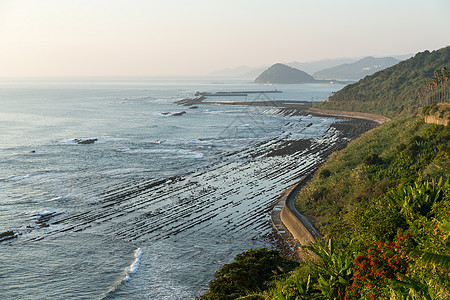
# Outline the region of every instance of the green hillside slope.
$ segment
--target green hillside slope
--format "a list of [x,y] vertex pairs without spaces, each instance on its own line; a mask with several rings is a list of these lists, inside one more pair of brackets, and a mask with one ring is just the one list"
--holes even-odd
[[355,111],[382,114],[390,117],[394,117],[400,113],[405,112],[411,112],[419,106],[422,98],[421,91],[428,81],[433,77],[435,70],[445,67],[450,70],[450,46],[436,51],[431,52],[427,51],[419,53],[413,57],[396,65],[366,77],[356,83],[347,86],[333,95],[326,101],[317,104],[316,107],[327,109]]

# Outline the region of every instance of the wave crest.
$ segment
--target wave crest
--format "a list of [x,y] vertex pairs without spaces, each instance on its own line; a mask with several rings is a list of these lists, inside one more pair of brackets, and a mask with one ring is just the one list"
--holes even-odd
[[141,248],[139,248],[134,251],[134,255],[135,259],[134,260],[130,266],[126,268],[125,272],[126,274],[123,280],[125,282],[129,281],[131,279],[130,275],[133,274],[135,274],[138,270],[140,266],[140,263],[143,252]]

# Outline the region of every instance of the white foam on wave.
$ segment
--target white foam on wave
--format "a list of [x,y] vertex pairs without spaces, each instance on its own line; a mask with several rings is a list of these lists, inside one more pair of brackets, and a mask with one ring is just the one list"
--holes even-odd
[[65,141],[60,141],[60,143],[69,144],[74,144],[78,143],[75,141],[78,139],[73,138],[72,139],[64,140]]
[[117,175],[123,175],[132,174],[141,173],[145,171],[145,169],[141,168],[117,168],[119,169],[115,169],[105,170],[98,173],[100,174],[112,176]]
[[31,177],[37,175],[35,174],[28,174],[24,175],[13,175],[8,177],[0,178],[0,182],[1,181],[11,182],[23,180],[31,178]]
[[156,142],[153,143],[172,145],[187,144],[189,145],[190,144],[198,145],[196,144],[205,145],[209,145],[213,143],[215,141],[212,139],[208,139],[204,138],[206,139],[173,139],[159,140]]
[[62,198],[62,196],[58,196],[47,200],[44,201],[46,202],[50,202],[58,200],[61,200]]
[[130,274],[135,274],[138,270],[140,266],[141,259],[143,252],[141,248],[139,248],[134,251],[134,260],[130,266],[126,268],[125,272],[125,276],[123,280],[122,281],[126,282],[130,280],[131,280]]
[[127,282],[131,280],[131,275],[136,273],[139,269],[143,252],[141,248],[138,248],[134,250],[134,259],[130,266],[128,266],[125,270],[125,274],[122,280],[116,282],[111,289],[102,295],[100,299],[109,299],[109,295],[110,295],[116,291],[122,283]]
[[204,157],[204,154],[202,153],[198,153],[193,157],[191,158],[199,158],[199,159]]
[[190,151],[192,150],[178,149],[169,149],[165,148],[161,149],[136,149],[124,148],[126,149],[121,149],[116,151],[131,154],[170,154],[179,156],[182,158],[203,158],[204,154],[200,152]]

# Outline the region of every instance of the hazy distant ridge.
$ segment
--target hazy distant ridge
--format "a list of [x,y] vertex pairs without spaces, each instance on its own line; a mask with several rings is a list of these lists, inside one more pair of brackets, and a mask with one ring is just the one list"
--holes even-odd
[[[356,74],[359,69],[370,67],[371,70],[379,71],[382,68],[372,68],[370,64],[376,65],[380,65],[381,60],[388,58],[391,59],[397,59],[398,61],[394,63],[407,59],[413,56],[413,54],[407,54],[405,55],[398,55],[390,57],[378,58],[368,57],[358,60],[358,58],[342,58],[324,59],[306,62],[298,62],[296,61],[283,64],[303,71],[309,74],[313,74],[313,77],[321,79],[323,77],[315,75],[316,73],[333,69],[333,68],[338,67],[346,68],[347,65],[355,64],[359,63],[364,65],[356,69]],[[241,66],[233,68],[227,68],[209,73],[208,76],[227,77],[239,77],[254,78],[256,77],[269,67],[269,65],[263,65],[254,67],[245,66]],[[357,76],[349,76],[356,80],[360,79],[369,74],[365,74],[360,78]],[[372,64],[367,58],[371,58],[375,60]],[[336,78],[325,78],[322,79],[335,79]],[[382,66],[385,66],[383,62]],[[344,79],[348,79],[343,77],[342,77]]]
[[[285,65],[301,70],[309,74],[312,74],[318,71],[347,63],[355,62],[358,59],[350,58],[335,58],[333,59],[325,59],[313,61],[305,62],[293,62],[285,63]],[[229,68],[216,71],[208,74],[210,76],[239,77],[250,77],[254,78],[260,74],[270,66],[268,65],[253,67],[241,66],[234,68]]]
[[326,69],[317,72],[312,75],[316,78],[334,80],[358,80],[382,70],[392,66],[398,63],[400,61],[398,59],[391,57],[387,57],[377,58],[369,56],[352,63],[348,63]]
[[319,71],[330,68],[348,63],[352,63],[356,61],[358,59],[352,58],[336,58],[334,59],[324,59],[315,61],[305,62],[295,62],[287,63],[285,64],[289,66],[303,71],[309,74],[313,74]]

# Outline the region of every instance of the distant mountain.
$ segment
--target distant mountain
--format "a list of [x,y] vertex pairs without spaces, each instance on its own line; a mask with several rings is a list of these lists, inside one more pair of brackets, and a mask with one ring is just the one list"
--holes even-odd
[[433,77],[436,70],[440,70],[444,67],[450,70],[450,46],[434,51],[425,51],[417,54],[408,60],[402,61],[393,66],[366,77],[355,83],[348,85],[337,92],[326,101],[317,104],[318,107],[326,109],[359,111],[360,112],[379,113],[391,117],[395,117],[398,113],[411,111],[418,107],[422,99],[421,91],[423,91],[424,87]]
[[273,65],[262,73],[255,79],[254,83],[267,83],[290,84],[294,84],[311,83],[318,82],[313,77],[305,72],[288,66],[280,63],[278,63]]
[[368,56],[353,63],[349,63],[322,70],[314,73],[314,77],[316,78],[332,80],[358,80],[382,70],[392,66],[398,63],[400,61],[398,59],[391,57],[376,58]]
[[[296,62],[284,63],[289,66],[303,71],[309,74],[312,74],[318,71],[340,65],[346,63],[351,63],[356,61],[358,59],[352,58],[337,58],[333,59],[327,59],[305,62]],[[269,67],[268,65],[264,66],[252,67],[245,66],[241,66],[234,68],[229,68],[215,71],[208,74],[210,76],[235,77],[256,77]]]
[[[303,62],[297,62],[283,63],[289,66],[303,71],[309,74],[313,74],[320,71],[341,65],[346,64],[357,62],[358,58],[335,58],[333,59],[325,59],[313,61]],[[245,66],[241,66],[233,68],[229,68],[215,71],[208,74],[209,76],[226,77],[239,77],[252,78],[256,77],[269,67],[268,65],[263,65],[261,66],[253,67]],[[401,61],[409,58],[415,55],[413,54],[407,54],[405,55],[398,55],[393,57]]]
[[350,58],[336,58],[334,59],[326,59],[314,61],[304,62],[295,62],[287,63],[285,64],[289,66],[303,71],[309,74],[313,74],[316,72],[321,70],[330,68],[347,63],[352,63],[356,61],[358,59]]

